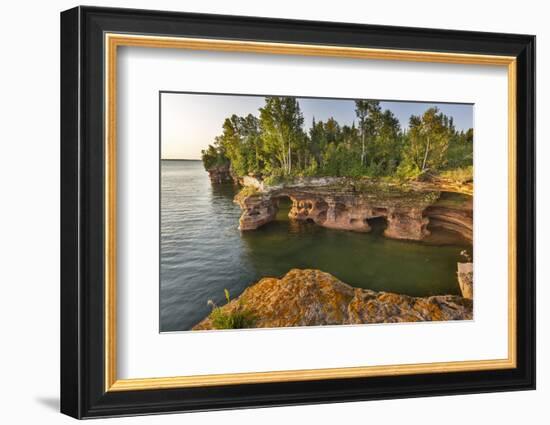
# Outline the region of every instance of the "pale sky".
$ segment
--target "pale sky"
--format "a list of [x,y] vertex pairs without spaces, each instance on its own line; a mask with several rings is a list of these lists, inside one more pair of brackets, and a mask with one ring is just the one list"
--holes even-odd
[[[201,159],[201,150],[214,143],[214,138],[222,133],[222,126],[225,119],[233,114],[244,116],[250,113],[259,117],[258,109],[264,105],[265,96],[195,94],[181,93],[161,93],[161,158],[166,159]],[[457,130],[466,130],[473,127],[473,104],[463,104],[391,101],[380,101],[382,109],[390,109],[400,121],[401,127],[407,129],[410,115],[419,115],[429,108],[435,106],[448,116],[452,116]],[[332,116],[341,125],[350,125],[356,120],[354,100],[342,99],[297,98],[304,117],[304,130],[309,130],[314,116],[317,121],[325,121]]]

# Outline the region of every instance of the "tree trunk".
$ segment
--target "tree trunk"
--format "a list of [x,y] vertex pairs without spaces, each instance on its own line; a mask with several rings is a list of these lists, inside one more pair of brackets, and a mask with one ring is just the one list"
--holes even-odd
[[292,173],[291,172],[292,165],[291,154],[291,145],[289,140],[288,147],[288,174]]
[[287,165],[286,154],[286,149],[284,141],[284,139],[282,139],[282,150],[281,148],[282,166],[283,172],[287,173],[286,172]]
[[365,140],[365,122],[367,117],[368,119],[368,111],[367,109],[366,115],[361,121],[361,127],[362,145],[361,164],[363,167],[365,164],[366,151]]
[[425,170],[426,163],[430,146],[430,138],[428,137],[423,161],[421,169],[421,172],[424,172]]
[[365,151],[365,143],[364,126],[362,129],[362,144],[361,159],[361,163],[362,167],[364,165]]

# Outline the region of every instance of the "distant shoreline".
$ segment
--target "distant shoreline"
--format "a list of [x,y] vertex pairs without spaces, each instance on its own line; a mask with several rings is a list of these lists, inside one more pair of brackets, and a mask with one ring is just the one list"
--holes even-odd
[[174,159],[170,158],[170,159],[161,158],[161,161],[190,161],[199,162],[202,160],[198,159]]

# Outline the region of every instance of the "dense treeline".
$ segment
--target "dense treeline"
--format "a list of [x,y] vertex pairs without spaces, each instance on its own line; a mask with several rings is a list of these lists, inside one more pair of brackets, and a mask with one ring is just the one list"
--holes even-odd
[[267,97],[258,117],[251,114],[244,117],[233,115],[225,120],[222,133],[208,149],[202,151],[202,157],[205,168],[230,165],[234,173],[240,176],[249,174],[260,175],[273,181],[292,176],[345,176],[354,177],[367,176],[374,177],[393,176],[406,179],[458,169],[470,176],[473,159],[473,130],[456,131],[452,118],[445,115],[436,108],[430,108],[420,116],[411,115],[408,129],[403,131],[398,120],[390,110],[382,110],[378,101],[362,100],[355,102],[356,121],[351,126],[341,125],[331,117],[326,122],[313,120],[308,132],[304,131],[304,119],[297,99],[290,97]]

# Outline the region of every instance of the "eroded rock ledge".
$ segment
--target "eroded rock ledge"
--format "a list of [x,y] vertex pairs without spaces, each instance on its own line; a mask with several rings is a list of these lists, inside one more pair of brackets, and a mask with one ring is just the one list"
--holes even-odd
[[232,176],[229,164],[228,165],[212,167],[207,170],[210,179],[212,183],[219,184],[233,182],[234,180],[233,176]]
[[330,178],[305,180],[294,184],[269,187],[249,178],[244,189],[235,199],[242,209],[242,214],[238,225],[241,230],[253,230],[274,220],[279,208],[279,201],[284,198],[288,198],[293,202],[288,218],[309,221],[328,228],[365,232],[371,231],[369,220],[381,217],[385,218],[387,225],[384,233],[387,237],[399,239],[421,240],[430,234],[428,227],[431,219],[434,226],[439,226],[460,233],[468,240],[472,241],[472,212],[471,203],[447,202],[439,202],[441,193],[433,183],[423,185],[419,183],[398,185],[389,183]]
[[[328,273],[312,269],[292,269],[281,279],[267,277],[246,289],[241,296],[220,308],[228,313],[244,307],[253,315],[255,328],[327,325],[434,321],[471,320],[473,316],[473,304],[472,300],[452,295],[445,295],[420,298],[351,287]],[[213,329],[212,318],[207,317],[192,329],[201,330]]]

